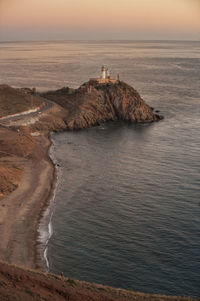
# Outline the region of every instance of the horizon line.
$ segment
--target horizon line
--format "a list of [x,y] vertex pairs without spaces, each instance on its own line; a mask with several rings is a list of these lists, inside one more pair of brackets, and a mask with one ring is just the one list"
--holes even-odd
[[168,42],[200,42],[200,38],[199,40],[187,39],[167,39],[163,38],[165,39],[53,39],[47,40],[41,39],[25,40],[0,40],[0,43],[12,43],[21,42],[19,43],[28,42],[28,43],[35,42],[120,42],[118,41],[127,42],[161,42],[159,41]]

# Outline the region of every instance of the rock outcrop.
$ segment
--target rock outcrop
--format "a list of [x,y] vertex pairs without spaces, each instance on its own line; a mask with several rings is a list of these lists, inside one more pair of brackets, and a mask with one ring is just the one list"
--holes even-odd
[[94,125],[98,125],[104,122],[122,120],[129,122],[151,122],[163,119],[163,117],[157,114],[154,114],[153,109],[147,105],[136,90],[127,84],[121,81],[117,81],[114,83],[100,83],[91,80],[85,83],[77,89],[63,88],[59,90],[42,93],[42,96],[55,102],[66,109],[66,115],[64,120],[68,129],[72,130],[86,128]]

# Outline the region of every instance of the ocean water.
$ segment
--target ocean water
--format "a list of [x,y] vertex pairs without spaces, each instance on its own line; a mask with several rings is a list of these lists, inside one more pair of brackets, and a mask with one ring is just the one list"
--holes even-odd
[[200,297],[200,134],[200,42],[129,42],[112,42],[54,42],[32,43],[1,43],[0,70],[0,83],[7,83],[15,87],[24,86],[35,87],[39,90],[55,89],[65,86],[77,87],[89,78],[98,75],[101,65],[105,64],[111,69],[112,75],[120,74],[121,79],[134,86],[149,105],[160,111],[166,118],[158,123],[130,125],[123,123],[109,123],[82,131],[53,134],[53,145],[51,153],[58,165],[58,183],[52,208],[49,212],[51,223],[48,228],[53,236],[46,235],[48,243],[45,254],[51,272],[62,273],[68,277],[151,293],[174,295],[187,295]]

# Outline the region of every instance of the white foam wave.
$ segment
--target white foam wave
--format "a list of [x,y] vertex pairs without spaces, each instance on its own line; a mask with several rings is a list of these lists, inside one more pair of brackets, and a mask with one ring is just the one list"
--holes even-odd
[[57,174],[56,183],[52,198],[48,207],[45,211],[42,219],[41,220],[38,231],[39,233],[39,241],[41,249],[41,256],[47,271],[49,271],[50,265],[49,266],[48,253],[48,244],[51,237],[53,233],[52,219],[53,215],[53,211],[55,203],[55,197],[58,184],[59,172],[57,165],[53,156],[52,151],[53,143],[52,145],[49,154],[49,155],[55,166],[57,171]]
[[46,264],[48,271],[49,269],[49,262],[47,256],[48,247],[47,246],[44,252],[44,257]]

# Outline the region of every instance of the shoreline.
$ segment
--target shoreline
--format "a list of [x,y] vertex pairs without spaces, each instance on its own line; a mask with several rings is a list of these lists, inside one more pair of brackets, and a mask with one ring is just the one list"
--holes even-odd
[[8,195],[4,196],[1,200],[3,207],[1,210],[0,221],[0,236],[1,240],[0,249],[0,260],[13,264],[16,264],[27,268],[45,270],[41,255],[41,248],[39,240],[39,226],[44,215],[51,202],[57,182],[57,171],[54,163],[50,156],[50,148],[52,144],[49,130],[48,132],[41,132],[40,136],[37,139],[37,147],[39,147],[38,156],[35,158],[30,159],[14,157],[12,159],[15,164],[20,163],[24,168],[24,174],[17,189]]
[[[50,188],[48,197],[43,202],[43,203],[40,214],[38,217],[38,220],[35,231],[36,231],[36,241],[35,239],[36,246],[35,250],[36,254],[35,263],[36,268],[38,268],[43,271],[48,272],[49,272],[49,264],[46,255],[48,248],[48,244],[49,240],[53,233],[54,232],[50,233],[49,228],[51,224],[51,221],[53,213],[52,211],[54,206],[54,202],[57,184],[58,176],[58,171],[55,163],[50,153],[53,142],[51,136],[51,132],[48,132],[47,137],[49,144],[46,149],[47,161],[51,167],[52,169],[52,178],[49,182],[48,184]],[[44,221],[45,225],[48,229],[48,233],[46,230],[46,234],[49,236],[43,242],[42,240],[41,233],[42,231],[41,226]],[[48,223],[45,223],[45,216],[48,220]]]
[[59,171],[56,163],[51,153],[51,149],[53,144],[52,137],[52,133],[50,132],[48,136],[50,143],[48,150],[48,154],[49,158],[50,159],[54,169],[54,177],[51,190],[51,194],[49,197],[48,203],[44,209],[44,210],[41,215],[38,226],[37,231],[38,234],[37,239],[38,244],[37,248],[38,256],[40,257],[38,261],[38,264],[42,263],[43,268],[47,272],[49,272],[49,268],[48,251],[48,243],[53,233],[53,229],[52,222],[53,212],[55,204],[55,197],[58,184]]

